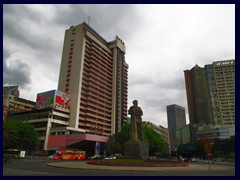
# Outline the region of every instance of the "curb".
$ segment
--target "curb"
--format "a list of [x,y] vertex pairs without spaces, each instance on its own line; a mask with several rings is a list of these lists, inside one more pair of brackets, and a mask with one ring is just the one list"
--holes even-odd
[[[183,166],[163,167],[149,167],[129,166],[112,166],[100,165],[96,165],[86,164],[86,162],[53,162],[49,163],[46,163],[47,166],[49,166],[57,168],[62,168],[79,169],[94,170],[121,171],[153,171],[151,172],[160,171],[170,171],[168,172],[174,171],[172,172],[181,171],[181,172],[188,171],[209,171],[209,166],[207,165],[202,165],[192,164],[188,166]],[[235,167],[224,166],[220,165],[221,166],[215,165],[211,165],[211,170],[215,171],[219,171],[229,169],[235,169]]]

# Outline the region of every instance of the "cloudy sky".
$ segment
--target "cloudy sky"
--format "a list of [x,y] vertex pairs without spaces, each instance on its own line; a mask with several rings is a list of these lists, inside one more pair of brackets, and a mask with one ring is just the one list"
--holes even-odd
[[78,25],[84,21],[87,22],[90,15],[90,26],[98,32],[105,40],[110,41],[117,35],[125,42],[126,48],[126,60],[129,65],[129,98],[128,106],[131,107],[133,99],[137,99],[144,113],[143,118],[144,121],[150,121],[157,125],[161,125],[167,128],[167,119],[166,106],[172,104],[177,104],[184,107],[186,111],[187,124],[189,122],[184,75],[184,70],[190,69],[197,64],[202,67],[206,64],[210,64],[214,61],[231,59],[235,59],[235,5],[227,4],[215,5],[190,5],[156,4],[150,5],[144,4],[110,5],[106,4],[90,5],[85,4],[73,5],[37,5],[3,5],[3,85],[19,85],[20,93],[20,97],[34,101],[36,100],[36,93],[43,92],[57,88],[65,29],[66,30],[72,25]]

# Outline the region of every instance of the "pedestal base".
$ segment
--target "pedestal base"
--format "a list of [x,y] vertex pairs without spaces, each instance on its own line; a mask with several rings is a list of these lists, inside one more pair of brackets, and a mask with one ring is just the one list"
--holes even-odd
[[148,159],[149,151],[148,146],[148,142],[145,140],[140,141],[135,139],[130,139],[129,141],[124,144],[124,156],[146,160]]

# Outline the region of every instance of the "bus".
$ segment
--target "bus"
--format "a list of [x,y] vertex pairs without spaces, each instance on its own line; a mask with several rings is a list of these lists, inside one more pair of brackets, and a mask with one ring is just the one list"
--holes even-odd
[[86,159],[86,152],[81,150],[57,150],[54,155],[53,160],[82,160]]
[[7,150],[3,150],[3,158],[24,158],[26,153],[26,151],[15,149],[5,149]]

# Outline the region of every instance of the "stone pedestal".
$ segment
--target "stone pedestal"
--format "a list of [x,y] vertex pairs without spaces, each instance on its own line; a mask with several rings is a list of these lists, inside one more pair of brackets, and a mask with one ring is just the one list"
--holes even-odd
[[140,158],[144,160],[148,160],[149,152],[148,142],[146,140],[142,140],[140,146]]
[[142,140],[142,141],[134,139],[130,139],[129,141],[124,144],[124,156],[128,157],[141,159],[146,160],[148,159],[149,151],[148,146],[148,142],[146,140]]

